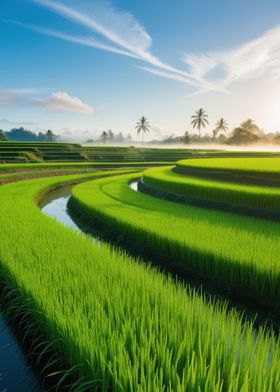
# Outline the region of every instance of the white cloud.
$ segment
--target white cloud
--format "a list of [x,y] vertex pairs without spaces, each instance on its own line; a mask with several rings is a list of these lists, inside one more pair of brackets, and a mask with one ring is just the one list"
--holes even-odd
[[37,105],[38,105],[50,111],[76,112],[79,113],[94,113],[94,108],[80,100],[79,98],[71,96],[65,92],[55,92],[45,99],[41,99],[33,98],[32,102]]
[[26,126],[36,125],[36,123],[29,121],[24,121],[26,120],[21,121],[15,120],[4,118],[0,118],[0,128],[2,123],[3,124],[9,126],[19,126],[28,125]]
[[[95,113],[96,111],[93,107],[85,103],[77,97],[73,97],[66,93],[60,91],[53,93],[48,97],[44,99],[35,98],[34,95],[40,93],[44,91],[43,89],[27,88],[22,89],[16,89],[0,90],[0,106],[7,106],[28,105],[33,104],[41,106],[45,108],[50,111],[62,111],[66,112],[89,113]],[[101,111],[100,107],[97,111]]]
[[[94,47],[126,56],[133,57],[158,68],[157,76],[168,77],[173,79],[201,89],[216,90],[216,86],[192,74],[176,68],[162,61],[151,52],[152,39],[145,29],[134,17],[131,13],[116,10],[104,1],[98,3],[98,7],[95,2],[89,6],[88,2],[69,1],[59,2],[51,0],[33,0],[33,2],[69,20],[85,27],[96,34],[101,38],[109,41],[111,45],[101,42],[90,36],[74,36],[53,30],[40,27],[20,24],[44,34],[50,35],[61,39],[88,46]],[[169,75],[160,74],[159,70],[162,70],[169,73]],[[70,7],[68,3],[76,5],[76,7]],[[148,72],[152,72],[144,67],[142,69]]]
[[[211,81],[218,87],[227,88],[236,81],[255,79],[265,76],[267,78],[274,78],[280,76],[280,24],[276,27],[265,32],[259,37],[253,40],[247,42],[234,49],[225,51],[200,54],[201,55],[186,54],[183,60],[189,67],[189,72],[196,77],[205,79],[215,79]],[[220,74],[219,78],[210,77],[213,72]]]
[[19,97],[17,94],[12,93],[8,91],[3,91],[5,92],[0,92],[0,106],[9,106],[14,104],[18,101]]
[[71,35],[55,30],[50,29],[17,22],[12,22],[15,24],[35,31],[40,33],[61,39],[70,42],[93,48],[95,48],[122,55],[135,58],[133,54],[115,47],[102,43],[98,41],[93,37],[89,36],[75,36]]
[[104,37],[115,44],[126,49],[131,52],[137,54],[145,53],[150,48],[151,42],[151,38],[142,26],[134,19],[133,15],[127,12],[121,12],[114,9],[105,2],[89,6],[89,2],[81,2],[75,1],[74,4],[79,5],[79,10],[76,9],[69,6],[70,1],[64,2],[68,5],[62,4],[64,3],[51,0],[32,0],[36,3],[74,22],[82,25]]
[[[156,76],[180,82],[187,84],[195,85],[198,89],[193,93],[191,95],[204,93],[213,90],[211,89],[213,88],[206,84],[201,85],[200,83],[193,83],[190,78],[189,78],[185,76],[176,74],[159,69],[147,67],[137,67]],[[228,93],[228,91],[221,86],[220,86],[216,88],[218,89],[213,89],[220,92],[224,92]]]
[[235,81],[253,79],[266,75],[268,81],[273,81],[279,77],[280,53],[280,25],[266,32],[259,37],[244,44],[234,49],[207,53],[195,54],[188,53],[183,56],[183,63],[189,67],[183,70],[166,63],[152,53],[152,39],[145,29],[135,18],[131,13],[117,10],[110,5],[106,0],[87,1],[71,0],[30,0],[38,5],[90,31],[89,35],[73,35],[40,26],[34,26],[17,23],[24,27],[29,28],[41,33],[78,44],[99,49],[134,58],[147,64],[149,66],[139,66],[139,68],[156,76],[173,80],[195,87],[195,94],[202,94],[210,91],[229,92],[229,88]]
[[31,94],[40,92],[43,91],[38,89],[32,88],[24,88],[20,89],[12,89],[4,90],[0,91],[0,106],[12,106],[22,101],[24,101],[25,97]]

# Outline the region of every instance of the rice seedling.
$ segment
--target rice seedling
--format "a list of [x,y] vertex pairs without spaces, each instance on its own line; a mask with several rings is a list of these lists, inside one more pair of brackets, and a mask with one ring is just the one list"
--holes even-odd
[[244,288],[248,291],[252,290],[279,301],[280,274],[279,253],[279,223],[268,221],[178,204],[162,200],[131,190],[128,184],[136,175],[129,175],[125,177],[110,179],[104,179],[79,185],[73,188],[72,193],[73,199],[77,206],[88,215],[107,224],[111,228],[124,234],[128,239],[152,248],[160,255],[167,255],[177,263],[195,268],[202,273],[221,281],[225,281]]
[[257,173],[276,174],[274,173],[280,174],[280,158],[271,156],[272,157],[266,157],[262,156],[260,160],[260,156],[258,157],[230,157],[203,159],[192,159],[179,161],[176,165],[184,169],[195,169],[214,170],[218,170],[230,172],[237,172],[241,174],[245,172],[250,173],[259,174]]
[[26,163],[0,164],[0,173],[9,172],[23,171],[34,170],[48,170],[57,169],[80,168],[86,168],[91,169],[100,168],[109,169],[114,168],[137,167],[147,167],[167,164],[167,162],[158,162],[116,162],[115,163],[109,162],[73,162],[51,163]]
[[128,147],[124,146],[120,147],[116,146],[91,146],[87,145],[83,146],[78,144],[69,143],[21,142],[0,142],[0,162],[8,163],[63,162],[117,162],[121,163],[128,162],[175,162],[181,159],[208,154],[212,150],[205,150],[197,151],[189,149],[176,149],[146,148]]
[[244,206],[249,208],[279,210],[280,208],[280,188],[263,186],[240,184],[223,181],[218,181],[184,175],[174,172],[172,167],[164,167],[162,168],[150,169],[144,172],[143,177],[144,183],[150,186],[158,188],[158,189],[185,196],[225,203],[228,204]]
[[[6,283],[20,291],[26,306],[25,311],[29,313],[61,356],[66,357],[71,367],[80,377],[80,384],[75,384],[76,392],[88,389],[93,391],[97,388],[102,391],[189,391],[230,392],[239,391],[274,392],[280,389],[280,376],[279,371],[280,359],[279,340],[261,331],[257,334],[252,330],[252,324],[242,322],[242,318],[234,311],[227,313],[225,305],[208,302],[196,292],[174,283],[157,272],[107,245],[93,245],[91,238],[76,233],[41,213],[35,202],[52,187],[57,187],[67,182],[76,182],[87,175],[74,175],[65,177],[37,179],[3,186],[0,193],[0,207],[2,223],[0,241],[0,259],[1,273]],[[85,193],[96,202],[103,213],[108,206],[112,207],[112,213],[117,211],[115,204],[124,191],[119,182],[102,181],[95,186],[93,181],[85,188],[78,186],[73,194]],[[132,194],[126,192],[126,207],[130,216],[130,203],[134,203]],[[112,191],[111,184],[117,185],[111,198],[105,196]],[[141,194],[139,210],[143,212],[144,203]],[[122,183],[127,185],[129,177]]]

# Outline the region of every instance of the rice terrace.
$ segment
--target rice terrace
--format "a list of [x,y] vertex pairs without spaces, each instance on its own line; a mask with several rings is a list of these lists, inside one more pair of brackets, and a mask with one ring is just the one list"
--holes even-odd
[[[0,71],[0,392],[280,392],[280,135],[279,106],[280,27],[277,22],[280,6],[272,1],[223,3],[219,0],[201,2],[176,0],[172,2],[127,2],[119,0],[14,0],[1,3],[0,33],[5,42]],[[201,15],[201,28],[196,24],[194,15]],[[184,51],[181,63],[174,56]]]

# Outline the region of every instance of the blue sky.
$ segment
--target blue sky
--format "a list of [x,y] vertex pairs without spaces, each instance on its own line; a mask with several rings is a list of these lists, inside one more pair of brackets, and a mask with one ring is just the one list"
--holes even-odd
[[133,134],[135,123],[141,115],[146,115],[153,127],[152,137],[174,134],[181,134],[187,130],[191,131],[190,116],[201,106],[208,112],[210,123],[208,133],[220,117],[225,117],[232,128],[250,116],[267,131],[280,131],[280,109],[280,2],[276,0],[211,0],[198,1],[194,0],[111,0],[2,0],[0,6],[0,47],[1,51],[0,72],[0,127],[6,130],[19,125],[39,132],[50,128],[63,137],[81,141],[93,137],[110,128],[114,131]]

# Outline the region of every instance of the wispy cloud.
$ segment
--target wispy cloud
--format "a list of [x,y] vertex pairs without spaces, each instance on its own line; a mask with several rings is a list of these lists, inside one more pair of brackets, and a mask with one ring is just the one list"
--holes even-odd
[[32,94],[41,92],[42,90],[41,89],[29,88],[26,88],[22,89],[16,89],[0,90],[0,106],[12,106],[18,103],[24,101],[25,97]]
[[36,123],[29,121],[24,121],[26,120],[21,121],[10,119],[4,118],[0,118],[0,124],[10,126],[21,126],[25,125],[30,126],[36,125]]
[[122,55],[135,58],[136,56],[128,52],[112,46],[106,44],[98,41],[93,37],[89,36],[75,36],[64,33],[59,31],[27,24],[18,22],[12,22],[19,26],[27,28],[37,32],[71,42],[85,46],[95,48]]
[[73,0],[29,0],[37,5],[50,11],[73,23],[81,26],[91,33],[84,35],[73,35],[46,27],[17,23],[20,25],[46,35],[52,36],[63,40],[133,58],[147,64],[138,66],[142,70],[159,77],[176,81],[194,87],[195,91],[191,94],[202,94],[210,91],[229,92],[230,87],[235,81],[253,79],[265,75],[270,81],[279,77],[280,55],[280,26],[267,31],[261,36],[234,49],[215,52],[196,54],[186,53],[183,57],[184,68],[180,69],[165,62],[152,53],[152,39],[145,29],[135,18],[131,13],[117,10],[110,5],[106,0],[97,0],[93,2]]
[[160,69],[153,68],[141,66],[138,68],[150,73],[156,76],[188,84],[194,85],[198,88],[192,93],[188,95],[192,95],[204,93],[212,90],[222,92],[229,93],[229,91],[225,89],[221,86],[217,86],[217,88],[212,85],[205,83],[193,83],[191,78],[183,75],[180,75]]
[[[247,80],[259,78],[265,76],[268,78],[274,78],[280,76],[280,24],[274,28],[267,31],[257,38],[247,42],[234,49],[217,52],[204,53],[199,55],[186,54],[182,60],[188,65],[190,73],[197,78],[208,79],[212,78],[212,82],[218,87],[228,89],[235,81],[242,80]],[[211,74],[216,72],[221,76],[214,78]]]
[[75,8],[70,8],[71,1],[59,2],[51,0],[33,0],[36,4],[43,6],[67,19],[71,20],[76,23],[80,24],[99,34],[115,44],[120,46],[131,52],[141,56],[144,53],[150,48],[151,42],[151,38],[144,29],[134,18],[131,13],[117,11],[107,4],[99,2],[98,5],[94,5],[87,2],[72,1],[72,4],[79,5],[79,10]]
[[53,93],[46,98],[41,99],[36,97],[36,95],[41,94],[45,90],[34,88],[26,88],[22,89],[14,89],[0,90],[0,106],[6,106],[35,105],[43,107],[50,111],[62,111],[66,112],[87,113],[95,113],[98,111],[102,110],[102,108],[98,108],[96,109],[89,105],[85,103],[80,99],[76,97],[72,96],[65,92],[60,91]]
[[33,98],[32,103],[40,106],[50,111],[74,112],[79,113],[94,113],[94,108],[91,106],[85,103],[77,97],[73,97],[68,94],[64,92],[55,92],[45,99],[41,99]]
[[18,95],[8,91],[2,91],[4,92],[0,92],[0,106],[8,106],[12,105],[18,101],[19,100],[19,96]]
[[145,29],[134,17],[131,13],[119,11],[115,9],[105,1],[94,3],[73,1],[61,2],[50,0],[31,0],[36,4],[45,8],[59,15],[64,18],[82,26],[88,29],[97,35],[99,39],[89,36],[75,36],[40,26],[22,25],[42,33],[79,44],[97,48],[131,57],[147,63],[151,66],[155,67],[154,69],[141,67],[144,71],[150,72],[159,76],[182,82],[200,89],[211,90],[217,90],[216,86],[211,83],[200,78],[193,74],[174,67],[164,62],[151,52],[152,39]]

